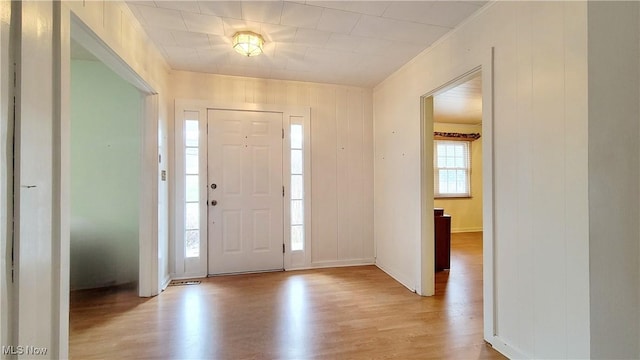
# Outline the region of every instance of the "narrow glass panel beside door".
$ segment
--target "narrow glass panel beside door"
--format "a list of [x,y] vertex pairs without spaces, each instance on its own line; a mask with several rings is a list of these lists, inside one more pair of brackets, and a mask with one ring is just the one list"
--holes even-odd
[[[200,239],[199,234],[200,226],[199,222],[200,216],[200,206],[199,197],[200,193],[199,176],[199,120],[187,119],[185,122],[185,216],[185,257],[196,257],[200,256]],[[186,115],[192,112],[187,112]]]
[[303,126],[300,124],[291,124],[291,170],[290,201],[291,223],[291,251],[297,251],[304,250],[304,188],[303,137],[304,139]]

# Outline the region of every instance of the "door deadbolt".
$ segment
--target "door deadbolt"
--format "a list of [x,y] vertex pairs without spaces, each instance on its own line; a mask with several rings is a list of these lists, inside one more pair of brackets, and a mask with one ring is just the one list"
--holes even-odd
[[216,206],[217,204],[217,200],[212,200],[211,202],[211,206]]
[[214,183],[213,183],[210,185],[211,189],[216,189],[217,187],[218,186]]

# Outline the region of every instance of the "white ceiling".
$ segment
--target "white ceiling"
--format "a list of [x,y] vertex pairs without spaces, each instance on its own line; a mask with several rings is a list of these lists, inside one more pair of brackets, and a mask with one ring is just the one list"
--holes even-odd
[[443,123],[477,125],[482,123],[482,83],[480,73],[478,75],[466,82],[444,92],[434,96],[434,122]]
[[[126,1],[133,13],[165,57],[172,69],[229,75],[353,85],[371,87],[377,84],[483,6],[487,1],[180,1]],[[262,34],[265,39],[264,55],[248,58],[234,52],[231,46],[231,36],[240,30],[249,30]]]

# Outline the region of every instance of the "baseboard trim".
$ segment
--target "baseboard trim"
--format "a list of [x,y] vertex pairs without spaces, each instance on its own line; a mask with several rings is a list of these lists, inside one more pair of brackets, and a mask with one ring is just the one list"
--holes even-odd
[[329,261],[313,262],[308,266],[301,266],[293,267],[285,269],[285,271],[306,270],[326,268],[345,267],[360,266],[375,265],[375,260],[373,257],[368,259],[343,260],[335,261]]
[[172,280],[171,276],[169,275],[167,275],[163,281],[161,285],[160,292],[164,291],[168,286]]
[[494,349],[510,359],[533,359],[533,357],[527,355],[522,351],[518,349],[507,344],[507,343],[497,336],[494,336],[489,342]]
[[169,279],[169,281],[176,280],[199,279],[197,278],[205,278],[208,276],[205,274],[184,274],[177,276],[179,275],[172,274]]
[[77,287],[70,289],[70,292],[83,291],[99,290],[112,289],[135,289],[139,287],[139,284],[137,280],[131,281],[119,283],[113,282],[96,285]]
[[478,232],[482,232],[484,228],[480,227],[476,227],[478,228],[453,228],[451,229],[451,233],[461,233]]
[[405,279],[388,268],[378,261],[376,261],[375,265],[381,270],[412,292],[416,292],[416,288],[414,285],[410,285],[410,282]]

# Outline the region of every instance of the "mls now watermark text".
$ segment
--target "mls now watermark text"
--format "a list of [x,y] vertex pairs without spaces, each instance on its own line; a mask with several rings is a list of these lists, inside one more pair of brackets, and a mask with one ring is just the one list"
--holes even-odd
[[43,347],[27,346],[23,346],[21,345],[17,346],[11,345],[7,346],[3,345],[2,348],[2,355],[16,355],[20,356],[24,355],[29,356],[43,356],[47,355],[48,349]]

